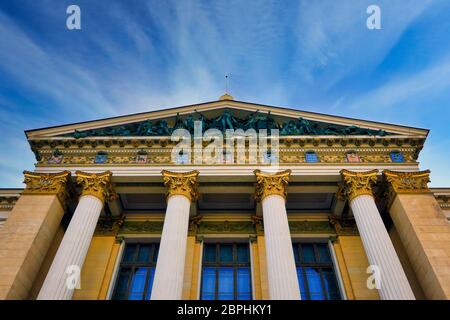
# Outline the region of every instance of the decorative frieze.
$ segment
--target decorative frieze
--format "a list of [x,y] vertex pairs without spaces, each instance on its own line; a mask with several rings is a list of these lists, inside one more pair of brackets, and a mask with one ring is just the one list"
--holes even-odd
[[198,179],[199,171],[196,170],[184,173],[179,173],[163,170],[162,172],[165,186],[167,187],[166,197],[167,199],[171,196],[176,195],[182,195],[186,197],[191,201],[197,199],[198,195]]
[[338,197],[348,198],[349,201],[351,201],[358,196],[363,195],[368,195],[373,196],[372,188],[377,180],[378,170],[373,170],[365,172],[355,172],[343,169],[341,171],[342,183],[338,192]]
[[[252,220],[242,221],[231,221],[227,220],[221,221],[203,221],[201,216],[196,216],[190,219],[189,236],[212,234],[238,234],[263,235],[264,233],[262,218],[258,218],[252,217]],[[164,221],[124,221],[124,219],[118,219],[116,220],[99,222],[97,229],[99,233],[109,233],[114,232],[118,227],[118,234],[162,234]],[[290,233],[331,234],[336,233],[332,223],[329,221],[310,221],[305,220],[301,221],[289,221]],[[345,225],[345,231],[349,233],[352,225]]]
[[121,227],[119,231],[120,234],[161,234],[162,232],[164,222],[162,221],[125,221]]
[[329,221],[289,221],[289,227],[291,234],[300,233],[335,233],[335,232],[332,226]]
[[22,194],[50,194],[57,195],[62,204],[64,202],[68,195],[69,186],[71,175],[70,171],[65,171],[57,173],[37,173],[28,171],[24,171],[24,182],[26,185],[26,187]]
[[262,201],[266,197],[270,195],[279,195],[286,199],[287,195],[286,187],[287,187],[291,170],[287,170],[273,174],[264,173],[260,170],[255,170],[254,173],[256,177],[256,188],[255,197],[257,201]]
[[106,200],[109,201],[113,199],[117,196],[113,189],[112,181],[111,180],[112,174],[109,170],[101,173],[89,173],[80,171],[76,171],[77,179],[77,184],[81,186],[82,190],[81,192],[81,196],[89,195],[93,196],[97,198],[104,203]]
[[[44,149],[40,150],[40,158],[38,162],[38,166],[53,166],[58,167],[67,165],[93,165],[98,166],[105,165],[123,165],[168,164],[172,162],[171,153],[173,145],[169,144],[166,148],[150,148],[140,145],[136,146],[130,145],[134,148],[118,147],[118,146],[100,150],[97,148],[88,149],[84,148],[78,149]],[[288,147],[280,141],[279,159],[280,163],[289,164],[312,163],[306,160],[306,152],[315,151],[317,155],[317,159],[316,163],[337,164],[346,163],[415,163],[416,148],[403,148],[399,149],[383,148],[365,148],[357,147],[353,148],[343,147],[324,148],[311,145],[311,148],[306,147],[296,148]],[[393,161],[391,156],[394,150],[400,152],[402,161]],[[356,152],[356,156],[349,162],[348,153],[351,149]],[[246,155],[245,163],[249,163],[248,153],[244,152]],[[98,154],[103,153],[101,160]],[[237,164],[237,158],[235,154],[235,161]],[[230,165],[224,162],[223,165]]]
[[198,226],[198,234],[219,234],[224,233],[245,234],[255,234],[256,232],[255,227],[252,221],[230,221],[227,220],[223,221],[202,221]]

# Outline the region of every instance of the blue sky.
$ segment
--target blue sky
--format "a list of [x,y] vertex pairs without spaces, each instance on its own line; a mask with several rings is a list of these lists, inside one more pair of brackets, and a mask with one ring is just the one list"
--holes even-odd
[[[25,139],[24,130],[215,100],[224,92],[224,74],[231,74],[230,89],[232,95],[239,100],[432,129],[420,159],[422,169],[432,169],[432,186],[450,186],[450,111],[450,0],[331,1],[258,1],[213,1],[160,1],[127,0],[117,1],[44,0],[34,1],[0,1],[0,149],[0,187],[21,187],[23,169],[33,169],[34,157]],[[81,30],[67,30],[66,25],[66,7],[76,3],[81,9]],[[382,30],[366,29],[367,8],[371,3],[381,7]]]

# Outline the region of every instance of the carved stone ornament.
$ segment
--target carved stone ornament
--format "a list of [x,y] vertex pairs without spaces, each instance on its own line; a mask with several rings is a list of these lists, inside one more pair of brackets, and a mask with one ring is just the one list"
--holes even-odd
[[24,180],[23,182],[27,185],[23,193],[24,194],[50,194],[57,195],[59,200],[63,203],[67,197],[68,193],[68,184],[72,175],[69,171],[65,171],[57,173],[37,173],[28,171],[24,171]]
[[396,194],[409,194],[426,193],[430,192],[428,185],[430,181],[429,175],[431,170],[420,171],[416,172],[400,172],[396,171],[384,170],[383,173],[385,185],[384,193],[387,200],[388,206],[390,206],[395,197]]
[[365,172],[355,172],[343,169],[340,173],[341,173],[343,183],[342,183],[338,192],[338,195],[347,197],[349,201],[351,201],[358,196],[363,195],[368,195],[373,196],[372,187],[376,182],[377,178],[378,170],[373,170]]
[[198,179],[199,171],[197,170],[192,171],[184,173],[179,173],[163,170],[162,173],[164,181],[165,186],[167,187],[166,198],[167,200],[170,196],[177,195],[182,195],[186,197],[191,201],[198,199]]
[[359,235],[355,220],[353,219],[347,219],[341,218],[333,215],[329,217],[329,221],[331,225],[333,225],[338,236],[339,235]]
[[431,170],[420,171],[416,172],[400,172],[387,170],[383,170],[383,175],[385,179],[396,193],[425,193],[430,192],[428,185],[430,181],[429,175]]
[[114,192],[113,187],[111,180],[112,174],[109,170],[101,173],[90,173],[79,171],[76,172],[77,178],[77,184],[81,186],[82,188],[81,196],[90,195],[96,197],[103,202],[112,200],[116,198],[117,194]]
[[255,197],[257,201],[262,201],[266,197],[270,195],[279,195],[286,199],[287,195],[286,187],[287,187],[291,170],[287,170],[273,174],[264,173],[259,170],[255,170],[254,173],[256,176],[256,190]]
[[139,233],[161,234],[162,232],[164,222],[162,221],[125,221],[121,227],[119,231],[119,234],[141,234]]
[[248,234],[255,234],[256,232],[255,227],[252,221],[230,221],[227,220],[223,221],[201,221],[198,226],[198,234],[218,234],[227,233]]
[[125,217],[126,216],[122,215],[118,217],[104,216],[106,217],[100,217],[97,223],[95,233],[98,235],[117,235],[119,230],[123,225],[125,221]]

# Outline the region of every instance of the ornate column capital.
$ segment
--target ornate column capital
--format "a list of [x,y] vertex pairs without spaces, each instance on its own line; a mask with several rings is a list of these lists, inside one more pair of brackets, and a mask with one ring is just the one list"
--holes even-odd
[[384,191],[387,200],[388,206],[390,206],[396,194],[408,194],[429,193],[428,183],[430,182],[429,173],[430,175],[430,170],[419,171],[415,172],[403,172],[387,170],[383,170],[383,175],[386,189]]
[[401,172],[388,170],[384,170],[383,175],[386,181],[392,189],[394,191],[397,193],[426,193],[430,192],[427,184],[430,182],[429,173],[430,175],[430,170],[427,170],[415,172]]
[[46,194],[57,195],[59,200],[63,205],[68,195],[68,189],[70,181],[71,175],[70,171],[66,171],[55,173],[39,173],[27,171],[23,171],[24,179],[23,183],[25,183],[26,187],[23,194]]
[[165,186],[168,188],[166,194],[166,199],[174,195],[182,195],[186,197],[191,201],[198,199],[198,179],[199,171],[197,170],[192,171],[184,173],[179,173],[163,170],[162,173],[164,181]]
[[368,195],[373,196],[372,187],[376,182],[377,178],[378,170],[373,170],[365,172],[355,172],[344,169],[340,171],[342,179],[342,183],[339,189],[338,194],[339,197],[347,197],[350,202],[356,197],[362,195]]
[[77,184],[81,185],[82,189],[81,196],[90,195],[95,197],[99,199],[103,203],[107,200],[113,199],[117,196],[113,189],[112,181],[111,180],[112,174],[109,170],[101,173],[89,173],[80,171],[76,171],[77,179]]
[[256,177],[256,188],[255,197],[257,201],[262,201],[266,197],[270,195],[281,195],[285,200],[287,196],[287,192],[286,188],[288,184],[291,170],[287,170],[279,172],[274,174],[264,173],[260,170],[255,170],[254,173]]

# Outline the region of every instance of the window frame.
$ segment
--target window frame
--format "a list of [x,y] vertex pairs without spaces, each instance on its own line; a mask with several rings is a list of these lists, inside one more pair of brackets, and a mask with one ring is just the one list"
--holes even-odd
[[[305,289],[306,300],[311,300],[311,293],[309,287],[308,279],[304,270],[304,268],[314,268],[318,269],[320,278],[320,284],[325,297],[324,301],[335,300],[337,299],[331,299],[331,295],[326,289],[325,283],[325,279],[323,274],[323,270],[331,270],[334,274],[337,291],[338,296],[339,294],[339,300],[344,300],[341,286],[338,271],[336,267],[332,252],[327,242],[317,241],[307,241],[299,239],[292,239],[292,246],[294,251],[294,247],[297,247],[298,259],[295,259],[295,253],[294,257],[296,269],[301,267],[302,273],[302,277]],[[303,256],[302,251],[303,250],[302,245],[312,245],[314,254],[314,262],[303,262],[302,260]],[[318,247],[319,245],[324,246],[328,251],[328,255],[331,262],[320,262],[320,253]],[[301,289],[299,284],[299,288],[301,292]]]
[[[146,275],[144,285],[144,290],[142,294],[143,299],[137,301],[145,301],[149,288],[148,283],[151,272],[150,271],[152,267],[156,272],[157,256],[155,260],[155,252],[157,251],[159,255],[159,250],[160,242],[152,241],[153,242],[145,241],[125,241],[122,243],[123,247],[121,250],[120,257],[118,255],[118,262],[112,289],[111,291],[110,298],[112,300],[120,300],[116,298],[118,281],[120,277],[121,269],[130,269],[130,275],[128,276],[127,289],[125,293],[126,299],[119,299],[122,300],[129,300],[128,297],[130,295],[131,283],[133,277],[134,271],[138,268],[149,268]],[[143,263],[137,262],[137,258],[139,253],[140,246],[152,246],[151,252],[151,256],[149,258],[149,262]],[[133,262],[124,262],[126,251],[126,247],[133,244],[136,248],[134,253]],[[151,295],[150,298],[151,301]]]
[[[248,268],[250,273],[249,282],[250,292],[250,297],[248,300],[254,300],[253,275],[252,254],[251,247],[251,243],[239,241],[209,241],[202,244],[202,249],[200,265],[200,282],[198,294],[198,299],[202,301],[203,285],[203,273],[205,267],[211,267],[216,269],[215,276],[214,301],[218,301],[219,292],[218,288],[219,284],[219,274],[216,270],[221,267],[233,267],[233,300],[237,300],[237,268]],[[232,245],[233,262],[220,262],[220,245]],[[243,263],[237,262],[237,245],[246,245],[248,249],[248,262]],[[209,262],[205,261],[206,248],[204,248],[209,245],[215,245],[215,262]]]

